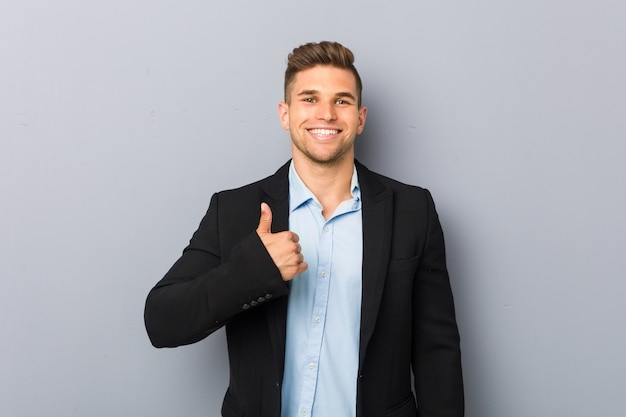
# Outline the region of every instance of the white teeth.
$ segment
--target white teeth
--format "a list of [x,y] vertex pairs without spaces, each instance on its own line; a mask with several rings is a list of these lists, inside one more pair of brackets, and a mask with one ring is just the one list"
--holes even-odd
[[328,136],[333,135],[338,133],[338,130],[332,129],[311,129],[310,132],[315,135],[322,136]]

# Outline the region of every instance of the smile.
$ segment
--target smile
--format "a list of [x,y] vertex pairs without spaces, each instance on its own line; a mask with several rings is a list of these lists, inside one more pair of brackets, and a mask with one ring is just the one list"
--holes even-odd
[[339,130],[333,129],[310,129],[309,132],[314,135],[319,136],[328,136],[335,135],[339,133]]

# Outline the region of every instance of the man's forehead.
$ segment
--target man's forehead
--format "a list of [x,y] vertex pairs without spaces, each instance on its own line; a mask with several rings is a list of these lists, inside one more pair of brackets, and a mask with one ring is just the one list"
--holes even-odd
[[356,79],[353,73],[349,70],[331,66],[316,66],[298,72],[295,76],[292,85],[292,93],[299,94],[305,91],[320,93],[322,91],[326,93],[330,90],[335,90],[334,94],[341,94],[348,93],[352,94],[356,93],[357,87]]

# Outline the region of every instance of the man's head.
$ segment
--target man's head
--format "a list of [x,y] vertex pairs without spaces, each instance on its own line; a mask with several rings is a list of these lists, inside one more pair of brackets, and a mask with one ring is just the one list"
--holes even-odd
[[290,98],[290,94],[296,75],[301,71],[317,66],[329,66],[349,70],[353,74],[355,78],[358,96],[358,106],[361,106],[362,83],[359,75],[354,65],[354,55],[349,49],[336,42],[323,41],[318,43],[307,43],[296,48],[288,55],[287,68],[285,72],[284,89],[285,102],[289,104]]
[[367,107],[361,105],[361,83],[360,78],[353,64],[353,55],[348,49],[337,43],[331,42],[308,43],[295,49],[289,56],[285,79],[285,101],[280,103],[278,109],[280,121],[284,129],[290,131],[293,158],[296,168],[303,163],[329,167],[344,166],[348,171],[353,164],[355,139],[363,130],[366,121]]

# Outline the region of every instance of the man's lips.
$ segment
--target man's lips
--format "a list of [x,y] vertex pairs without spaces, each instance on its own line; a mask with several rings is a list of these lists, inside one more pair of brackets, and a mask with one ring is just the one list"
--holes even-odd
[[327,137],[332,136],[337,134],[341,131],[336,129],[318,128],[314,128],[312,129],[308,129],[309,133],[316,136],[321,137]]

